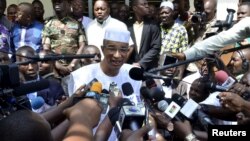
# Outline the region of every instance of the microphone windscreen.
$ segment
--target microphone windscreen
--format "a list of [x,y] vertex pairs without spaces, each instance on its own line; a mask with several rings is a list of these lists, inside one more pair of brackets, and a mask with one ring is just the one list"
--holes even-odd
[[94,82],[90,88],[90,92],[91,91],[95,92],[99,94],[102,92],[102,84],[99,82]]
[[13,95],[16,96],[20,96],[31,93],[35,92],[48,88],[49,86],[50,85],[48,80],[43,79],[43,80],[38,81],[30,83],[24,84],[22,84],[18,87],[14,88],[14,90]]
[[134,67],[130,69],[129,74],[130,77],[135,80],[144,80],[143,73],[144,72],[142,68]]
[[32,109],[35,109],[36,110],[42,107],[45,103],[44,99],[42,97],[38,96],[39,97],[32,98],[30,101]]
[[165,98],[165,92],[159,88],[158,87],[154,87],[150,89],[150,97],[156,101],[156,102],[161,100]]
[[134,91],[132,85],[128,82],[124,83],[122,85],[122,90],[124,95],[129,96],[134,93]]
[[168,105],[168,103],[164,100],[162,100],[158,102],[157,106],[159,110],[163,112],[164,111],[167,109]]
[[229,77],[227,73],[225,71],[221,70],[220,70],[216,72],[215,73],[215,79],[219,84],[223,84],[228,78]]

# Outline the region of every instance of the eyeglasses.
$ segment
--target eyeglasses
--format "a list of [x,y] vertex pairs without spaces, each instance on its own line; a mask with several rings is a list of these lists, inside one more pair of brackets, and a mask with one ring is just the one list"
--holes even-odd
[[103,48],[106,48],[109,52],[113,54],[117,52],[118,50],[121,54],[125,54],[129,51],[128,47],[117,48],[113,47],[106,46]]

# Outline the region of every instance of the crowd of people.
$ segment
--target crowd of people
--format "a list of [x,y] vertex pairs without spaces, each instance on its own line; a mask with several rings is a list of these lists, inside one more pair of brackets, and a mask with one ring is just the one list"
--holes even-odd
[[[130,6],[116,1],[96,0],[93,4],[94,19],[87,17],[84,12],[87,4],[86,0],[51,0],[54,11],[54,17],[43,18],[45,9],[41,0],[35,0],[31,3],[25,2],[6,6],[6,0],[0,0],[0,62],[1,66],[17,63],[18,67],[20,84],[28,84],[43,80],[48,80],[49,86],[45,89],[29,93],[23,96],[31,103],[39,97],[43,99],[43,104],[38,108],[32,106],[7,114],[0,104],[0,138],[4,141],[62,141],[103,141],[110,140],[132,141],[139,140],[204,141],[208,140],[208,125],[248,125],[250,121],[250,70],[249,66],[250,58],[249,38],[250,34],[250,0],[239,0],[237,14],[237,20],[226,26],[222,24],[218,27],[216,12],[218,0],[194,0],[194,11],[190,11],[189,0],[171,0],[162,1],[159,6],[149,4],[147,0],[131,0]],[[135,106],[142,105],[149,110],[145,114],[144,124],[137,129],[122,129],[118,136],[115,128],[120,117],[122,107],[128,104],[123,99],[128,99]],[[203,113],[209,120],[203,120],[204,116],[188,117],[183,113],[173,118],[158,107],[164,100],[168,104],[175,100],[176,94],[185,101],[191,100],[201,107],[192,115]],[[89,98],[92,83],[95,80],[101,83],[101,93],[108,93],[107,108],[103,107],[103,101],[97,98]],[[56,57],[66,55],[80,55],[89,54],[95,56],[91,58],[71,59],[31,60],[39,55],[41,59],[45,56]],[[156,72],[152,72],[153,68],[161,67],[187,60],[187,61],[199,57],[204,57],[198,60]],[[220,55],[228,48],[234,48],[234,52],[228,53],[226,58]],[[110,87],[115,83],[118,88],[118,94],[114,94]],[[140,68],[140,74],[131,74],[133,68]],[[0,103],[7,102],[0,94]],[[164,79],[154,79],[155,76],[160,76]],[[127,87],[127,83],[131,84],[132,90]],[[133,76],[137,77],[142,76],[140,80],[133,78]]]

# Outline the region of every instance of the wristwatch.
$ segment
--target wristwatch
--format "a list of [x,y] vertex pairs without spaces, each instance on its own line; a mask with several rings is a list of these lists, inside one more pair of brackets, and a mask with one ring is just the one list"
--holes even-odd
[[195,135],[192,133],[191,133],[185,137],[185,141],[196,141],[197,140]]

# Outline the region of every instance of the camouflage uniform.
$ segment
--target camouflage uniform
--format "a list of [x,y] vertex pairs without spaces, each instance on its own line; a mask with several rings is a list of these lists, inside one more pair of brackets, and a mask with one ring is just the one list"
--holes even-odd
[[[52,17],[45,22],[45,26],[42,32],[42,43],[50,45],[52,51],[57,54],[76,54],[76,53],[79,48],[79,43],[82,42],[86,42],[85,34],[79,22],[70,17],[66,17],[60,20],[56,17]],[[60,61],[63,65],[67,66],[72,60],[60,60]]]

